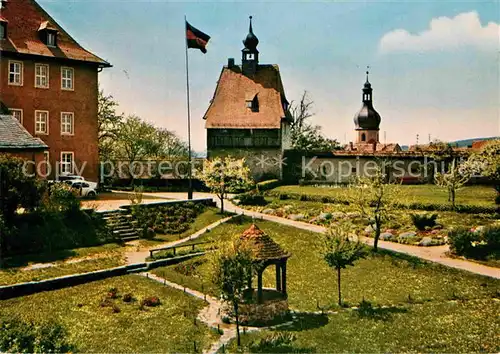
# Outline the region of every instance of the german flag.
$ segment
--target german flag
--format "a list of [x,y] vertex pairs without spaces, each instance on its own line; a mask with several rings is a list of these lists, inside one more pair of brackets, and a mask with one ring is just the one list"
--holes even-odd
[[188,48],[200,49],[202,53],[207,53],[206,46],[210,38],[210,36],[204,33],[192,26],[186,21],[186,39]]

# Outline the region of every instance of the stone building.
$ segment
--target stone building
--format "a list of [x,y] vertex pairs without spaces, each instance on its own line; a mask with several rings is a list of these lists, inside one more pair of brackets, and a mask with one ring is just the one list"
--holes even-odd
[[249,32],[243,43],[242,58],[241,65],[236,65],[234,59],[230,58],[227,65],[223,67],[213,98],[204,116],[207,139],[207,158],[222,156],[245,157],[255,179],[272,178],[281,177],[281,163],[284,150],[290,147],[290,129],[291,117],[289,111],[289,102],[287,101],[278,65],[260,64],[258,46],[259,40],[253,32],[251,16]]
[[111,66],[108,62],[84,49],[34,0],[23,0],[7,1],[3,0],[0,17],[0,101],[4,111],[15,116],[31,135],[42,140],[49,148],[45,153],[45,159],[50,162],[52,179],[58,174],[77,173],[81,170],[84,177],[90,180],[98,180],[98,146],[97,133],[98,85],[98,73],[103,69]]

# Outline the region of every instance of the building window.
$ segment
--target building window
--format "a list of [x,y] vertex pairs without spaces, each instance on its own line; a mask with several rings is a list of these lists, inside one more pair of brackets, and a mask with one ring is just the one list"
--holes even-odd
[[35,111],[35,134],[48,134],[49,129],[48,125],[49,123],[48,118],[49,114],[48,111]]
[[61,160],[60,164],[61,168],[61,174],[72,174],[73,172],[73,167],[74,153],[72,152],[61,152]]
[[14,61],[9,61],[9,85],[13,85],[22,86],[23,84],[23,64],[22,62]]
[[56,47],[56,34],[55,32],[47,31],[46,38],[46,45],[52,47]]
[[74,68],[62,67],[61,70],[61,88],[64,90],[74,90]]
[[61,135],[73,135],[74,133],[74,113],[70,112],[62,112],[61,115]]
[[366,140],[366,134],[364,133],[362,133],[361,137],[361,141],[365,142]]
[[22,124],[23,122],[23,110],[21,109],[10,109],[10,111],[11,115],[15,118]]
[[49,151],[44,151],[44,161],[48,164],[50,160],[50,156]]
[[7,38],[7,23],[3,22],[0,22],[0,40]]
[[35,64],[35,87],[40,88],[49,88],[49,65],[43,64]]

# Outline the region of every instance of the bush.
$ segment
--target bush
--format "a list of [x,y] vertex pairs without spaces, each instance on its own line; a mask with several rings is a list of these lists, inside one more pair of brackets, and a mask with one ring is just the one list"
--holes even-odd
[[42,324],[38,324],[23,322],[17,319],[0,320],[0,352],[45,353],[63,353],[72,352],[76,350],[74,346],[68,343],[67,338],[67,332],[60,324],[52,322],[47,322]]
[[431,228],[435,226],[436,226],[436,220],[438,216],[438,214],[430,214],[424,213],[426,214],[410,214],[413,223],[416,228],[421,231],[426,230],[426,228]]
[[129,303],[133,301],[134,299],[132,294],[130,293],[128,293],[123,295],[123,301],[127,303]]
[[260,206],[267,205],[267,202],[262,194],[253,192],[249,192],[247,193],[239,194],[237,198],[240,200],[240,204],[242,205],[253,206]]
[[257,190],[261,192],[273,189],[281,185],[281,181],[277,179],[270,179],[272,180],[268,180],[257,183]]
[[476,252],[475,249],[476,244],[480,242],[480,235],[465,228],[459,228],[450,231],[448,235],[449,242],[450,246],[450,250],[454,253],[458,255],[469,257],[474,257]]
[[489,253],[493,254],[496,253],[500,253],[500,226],[488,226],[483,230],[482,234],[482,238],[485,243]]
[[141,308],[146,307],[155,307],[160,305],[161,303],[160,299],[159,298],[155,296],[150,296],[152,297],[147,297],[142,300],[140,304]]

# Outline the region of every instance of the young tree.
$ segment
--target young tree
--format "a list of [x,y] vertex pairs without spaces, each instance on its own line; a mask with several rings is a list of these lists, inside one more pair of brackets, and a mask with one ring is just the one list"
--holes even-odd
[[292,148],[301,151],[331,151],[339,148],[339,144],[336,140],[328,139],[322,134],[320,126],[310,124],[308,120],[313,116],[312,110],[313,102],[309,99],[307,91],[304,91],[300,101],[296,104],[292,101],[290,110],[293,120],[291,126],[291,136]]
[[221,213],[224,213],[224,201],[229,193],[247,189],[253,184],[250,175],[250,170],[245,164],[245,160],[243,159],[237,160],[231,157],[220,158],[218,157],[211,160],[207,160],[204,162],[203,171],[201,172],[199,177],[204,183],[219,199],[221,203]]
[[388,183],[385,173],[385,162],[379,162],[370,177],[356,177],[353,184],[346,189],[345,195],[345,199],[352,205],[365,217],[373,221],[373,225],[375,234],[374,239],[374,251],[378,251],[378,243],[383,223],[387,221],[391,216],[395,207],[396,195],[401,198],[401,191],[396,185]]
[[237,239],[232,242],[220,245],[218,249],[214,254],[212,262],[213,269],[212,280],[215,286],[220,290],[223,300],[229,304],[233,310],[231,314],[235,320],[237,329],[237,345],[241,345],[240,333],[239,310],[239,304],[244,301],[244,297],[248,284],[248,279],[252,277],[254,268],[252,256],[253,254],[251,248],[243,241]]
[[469,173],[465,170],[461,170],[457,164],[454,158],[448,168],[448,172],[444,173],[437,173],[435,176],[435,184],[440,187],[447,189],[448,193],[448,199],[451,203],[453,208],[455,208],[455,202],[456,192],[462,187],[469,181],[470,177]]
[[328,266],[337,270],[338,300],[338,305],[342,306],[341,287],[341,270],[346,268],[348,266],[353,266],[356,260],[366,257],[366,247],[358,240],[352,242],[349,238],[349,233],[350,229],[348,225],[336,225],[329,228],[323,238],[323,242],[322,255]]

